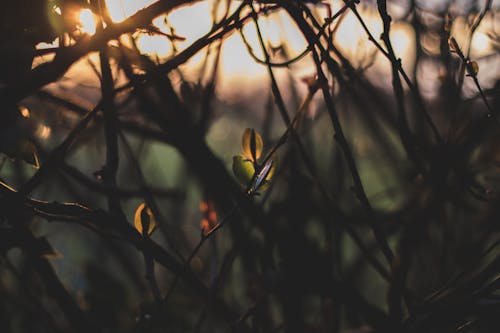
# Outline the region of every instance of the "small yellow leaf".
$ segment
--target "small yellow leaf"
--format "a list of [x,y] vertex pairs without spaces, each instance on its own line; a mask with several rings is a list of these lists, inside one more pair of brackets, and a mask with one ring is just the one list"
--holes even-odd
[[156,221],[152,211],[146,204],[147,203],[142,203],[137,209],[135,213],[134,221],[134,225],[138,232],[142,235],[144,235],[143,230],[147,230],[147,236],[151,235],[156,225]]
[[243,156],[239,155],[237,156],[233,156],[233,163],[232,168],[234,174],[240,183],[244,186],[248,186],[252,180],[255,172],[254,164]]
[[470,75],[474,75],[474,76],[478,74],[479,68],[478,63],[475,61],[470,61],[470,60],[467,62],[468,66],[468,70]]
[[261,137],[258,132],[253,129],[246,128],[243,134],[242,139],[242,147],[244,155],[249,159],[255,163],[260,157],[262,153],[263,147],[263,142]]

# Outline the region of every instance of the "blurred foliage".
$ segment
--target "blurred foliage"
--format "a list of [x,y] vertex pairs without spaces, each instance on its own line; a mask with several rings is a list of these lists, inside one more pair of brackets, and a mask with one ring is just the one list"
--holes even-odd
[[[388,1],[368,1],[265,1],[203,1],[176,26],[175,16],[163,15],[181,6],[182,1],[144,2],[145,9],[121,23],[113,23],[108,11],[118,1],[21,0],[4,3],[0,15],[0,332],[489,332],[500,330],[499,270],[500,164],[498,112],[500,105],[498,3],[489,1]],[[207,17],[216,27],[208,35],[184,36],[181,23]],[[93,10],[98,33],[86,36],[78,16],[82,9]],[[149,39],[155,47],[170,48],[168,56],[144,48]],[[237,51],[232,38],[238,38],[246,58],[230,59]],[[231,76],[224,66],[233,59],[242,73]],[[383,21],[390,29],[393,52],[384,37]],[[123,1],[120,7],[124,13],[141,4]],[[263,75],[250,76],[259,68]]]

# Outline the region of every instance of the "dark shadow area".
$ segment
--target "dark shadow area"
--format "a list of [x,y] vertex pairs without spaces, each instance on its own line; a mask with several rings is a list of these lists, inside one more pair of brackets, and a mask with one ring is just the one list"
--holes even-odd
[[51,332],[249,332],[345,333],[500,332],[500,121],[500,46],[499,3],[494,1],[292,1],[235,1],[19,0],[2,4],[0,19],[0,333]]

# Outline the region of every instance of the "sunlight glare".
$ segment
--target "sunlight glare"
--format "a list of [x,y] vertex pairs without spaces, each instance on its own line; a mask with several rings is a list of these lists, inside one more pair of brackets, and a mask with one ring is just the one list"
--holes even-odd
[[156,0],[136,0],[132,1],[128,0],[106,0],[106,4],[111,18],[113,22],[118,23],[123,21],[130,16],[134,14],[140,10],[158,1]]
[[137,46],[141,52],[150,56],[157,56],[160,58],[164,58],[171,54],[171,46],[168,40],[165,36],[158,35],[140,34],[136,40]]
[[335,37],[335,42],[342,50],[350,52],[355,52],[360,41],[364,36],[362,35],[363,33],[356,18],[353,14],[349,12],[344,18],[337,31]]
[[485,33],[481,32],[476,32],[473,37],[472,40],[472,49],[473,49],[476,56],[479,56],[487,54],[490,50],[490,39]]
[[393,24],[390,35],[391,42],[395,53],[398,58],[405,59],[401,61],[403,61],[405,65],[410,65],[414,63],[415,57],[414,52],[415,38],[413,28],[409,24],[403,23],[398,22]]
[[[266,72],[265,66],[258,64],[254,60],[249,54],[244,44],[239,35],[233,35],[224,41],[223,47],[223,51],[221,59],[221,69],[225,77],[230,78],[240,78],[244,76],[245,80],[253,79],[264,76]],[[248,32],[247,25],[243,30],[248,41],[253,45],[258,45],[255,29],[252,34]],[[262,53],[258,47],[254,51],[256,56],[262,58]]]
[[[177,42],[177,46],[181,48],[189,45],[209,31],[212,25],[211,15],[206,14],[211,12],[211,1],[201,1],[188,6],[179,8],[173,11],[168,15],[167,20],[170,25],[175,28],[175,33],[180,36],[186,38],[186,40],[181,42]],[[170,31],[164,23],[163,25],[159,26],[160,30],[166,33],[170,33]]]
[[96,30],[96,19],[94,15],[90,9],[84,9],[80,11],[79,16],[80,27],[79,30],[83,33],[85,33],[91,35],[95,34]]
[[261,26],[261,28],[263,32],[264,37],[269,43],[271,47],[276,47],[280,45],[283,41],[281,37],[280,28],[279,23],[276,17],[270,17],[265,20]]
[[302,52],[308,45],[305,39],[300,31],[297,27],[292,19],[287,13],[283,12],[279,12],[271,16],[274,20],[279,20],[280,24],[282,28],[282,35],[286,42],[286,44],[290,51],[296,54]]
[[[179,36],[185,40],[170,40],[164,35],[141,32],[135,34],[138,47],[142,53],[163,59],[183,50],[211,30],[214,18],[206,13],[214,13],[214,0],[196,1],[188,6],[183,6],[174,10],[167,15],[161,15],[153,20],[153,25],[163,34]],[[266,66],[258,63],[252,58],[237,31],[224,38],[219,70],[225,79],[222,85],[231,90],[237,90],[242,86],[266,77]],[[265,42],[272,47],[285,46],[289,57],[297,55],[307,47],[307,42],[291,17],[283,10],[259,18],[259,23]],[[353,13],[348,10],[341,21],[333,23],[339,25],[334,38],[336,46],[356,66],[362,66],[371,56],[376,49],[369,39]],[[415,59],[413,44],[415,37],[411,27],[395,22],[391,30],[391,39],[397,56],[403,58],[405,67],[411,68]],[[138,11],[158,1],[156,0],[106,0],[111,19],[115,22],[121,22]],[[373,36],[378,39],[382,31],[381,20],[375,7],[362,7],[359,11]],[[243,28],[245,36],[257,58],[264,59],[254,22],[249,21]],[[95,33],[96,22],[91,10],[85,9],[80,12],[81,31],[90,34]],[[196,54],[183,67],[194,74],[206,56],[206,50]],[[295,72],[314,73],[314,66],[309,56],[294,65]],[[374,64],[382,73],[390,68],[390,63],[379,55]],[[485,35],[478,32],[473,41],[475,48],[487,45]],[[331,1],[333,13],[341,7],[341,1]],[[327,15],[327,10],[317,7],[323,17]],[[218,8],[217,15],[222,15],[223,5]],[[282,61],[278,54],[273,61]],[[232,86],[237,83],[238,89]],[[231,7],[237,5],[232,3]]]

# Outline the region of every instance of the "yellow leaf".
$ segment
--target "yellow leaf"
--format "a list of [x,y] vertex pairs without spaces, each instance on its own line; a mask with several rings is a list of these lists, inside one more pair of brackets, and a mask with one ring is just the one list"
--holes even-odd
[[276,168],[278,164],[278,158],[277,154],[273,154],[271,157],[271,159],[273,162],[273,163],[266,177],[266,181],[270,181],[274,175]]
[[234,174],[240,183],[245,187],[249,185],[254,175],[255,171],[254,165],[253,165],[252,161],[248,160],[243,156],[239,155],[237,156],[233,156],[233,163],[232,168]]
[[475,61],[470,61],[469,59],[468,64],[468,70],[470,75],[477,75],[478,73],[479,67],[477,62]]
[[142,203],[137,209],[135,213],[134,221],[134,225],[138,232],[143,236],[143,230],[147,230],[147,236],[151,235],[156,225],[156,221],[152,211],[146,204],[147,203]]
[[263,147],[263,142],[261,137],[258,132],[253,129],[246,128],[243,134],[242,139],[242,147],[244,155],[249,159],[255,163],[260,157],[262,153]]

